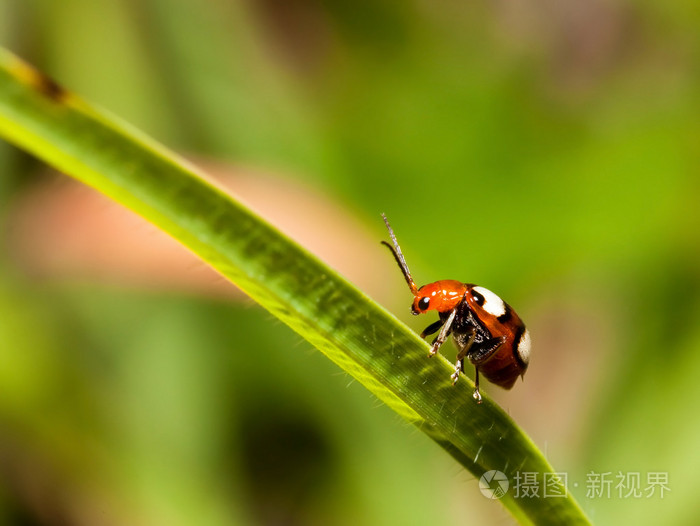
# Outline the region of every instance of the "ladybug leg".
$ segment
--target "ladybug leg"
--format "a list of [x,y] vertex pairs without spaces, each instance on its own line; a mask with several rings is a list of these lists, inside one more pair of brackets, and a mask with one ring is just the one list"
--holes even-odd
[[459,350],[456,359],[455,366],[455,370],[451,377],[453,385],[457,382],[460,373],[463,369],[463,364],[464,358],[467,354],[472,346],[474,339],[476,335],[476,331],[472,328],[469,332],[466,340],[463,344],[459,346]]
[[427,327],[420,335],[420,336],[423,340],[427,336],[433,334],[439,330],[442,326],[443,324],[442,320],[438,320]]
[[479,371],[478,367],[475,366],[475,388],[473,394],[473,398],[476,400],[477,404],[480,404],[482,400],[482,397],[479,390]]
[[477,403],[481,403],[482,399],[479,389],[479,369],[478,365],[484,363],[495,354],[496,350],[506,341],[506,337],[493,338],[474,344],[473,341],[476,333],[473,330],[469,339],[459,352],[457,358],[457,362],[455,365],[455,372],[452,376],[453,384],[457,381],[460,372],[464,366],[464,358],[468,357],[470,361],[475,367],[475,388],[473,393],[473,397]]
[[505,336],[497,338],[490,338],[472,346],[467,355],[470,361],[475,367],[475,387],[473,397],[477,403],[481,403],[482,399],[479,389],[479,365],[488,361],[506,340]]
[[[448,336],[452,325],[456,316],[457,308],[452,310],[452,311],[442,327],[437,337],[433,342],[432,347],[430,351],[429,356],[434,356],[438,351],[441,345],[444,343]],[[427,330],[432,328],[434,324],[429,326]]]
[[[479,405],[482,401],[482,397],[479,390],[479,379],[480,377],[479,372],[479,368],[475,365],[475,377],[474,381],[475,389],[474,387],[473,397]],[[459,362],[463,371],[464,365],[464,358]],[[453,379],[453,386],[456,381],[456,378]],[[456,369],[455,374],[458,374]]]

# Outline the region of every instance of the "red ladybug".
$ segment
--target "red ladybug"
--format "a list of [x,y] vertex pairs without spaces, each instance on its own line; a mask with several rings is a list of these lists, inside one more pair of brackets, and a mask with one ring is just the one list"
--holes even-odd
[[393,231],[386,217],[382,214],[393,244],[382,241],[392,252],[414,296],[411,310],[414,316],[435,309],[439,315],[439,320],[429,325],[421,334],[422,338],[439,331],[438,335],[433,341],[429,356],[434,356],[451,333],[458,350],[454,373],[450,376],[455,384],[464,366],[464,359],[468,358],[475,368],[475,390],[473,396],[478,401],[482,401],[479,389],[479,373],[483,374],[489,381],[510,390],[519,376],[523,376],[528,367],[530,351],[530,335],[523,322],[512,308],[494,293],[482,287],[453,280],[440,280],[418,288],[414,282]]

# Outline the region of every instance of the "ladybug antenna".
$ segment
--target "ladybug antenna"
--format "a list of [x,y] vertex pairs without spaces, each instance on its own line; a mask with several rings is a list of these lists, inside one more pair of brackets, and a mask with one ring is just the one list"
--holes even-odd
[[385,223],[392,241],[393,243],[393,247],[385,241],[380,242],[390,249],[396,261],[399,266],[412,293],[416,296],[418,288],[413,280],[403,255],[399,246],[395,235],[391,227],[385,214],[381,213],[382,217]]

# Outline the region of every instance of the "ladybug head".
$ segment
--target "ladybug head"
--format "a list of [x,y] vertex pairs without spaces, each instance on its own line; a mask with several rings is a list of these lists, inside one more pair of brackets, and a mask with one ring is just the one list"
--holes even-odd
[[441,280],[420,287],[414,294],[414,299],[411,310],[414,316],[431,310],[442,312],[452,311],[463,299],[466,291],[466,285],[456,280]]

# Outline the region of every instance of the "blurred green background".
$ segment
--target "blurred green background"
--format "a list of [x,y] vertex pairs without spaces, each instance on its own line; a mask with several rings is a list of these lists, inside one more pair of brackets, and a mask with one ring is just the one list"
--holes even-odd
[[[525,380],[509,392],[485,386],[545,452],[596,524],[699,524],[700,364],[700,69],[700,11],[695,2],[404,2],[185,0],[0,0],[0,43],[52,75],[64,85],[210,169],[213,175],[419,331],[433,319],[409,316],[410,295],[388,252],[378,244],[386,235],[379,213],[388,213],[417,282],[455,278],[489,287],[515,306],[533,334],[533,359]],[[0,143],[0,523],[16,525],[340,525],[509,524],[508,512],[479,493],[477,482],[424,436],[406,424],[292,332],[125,213],[6,144]],[[649,477],[660,475],[669,491],[649,493]],[[627,494],[637,472],[641,494]]]

